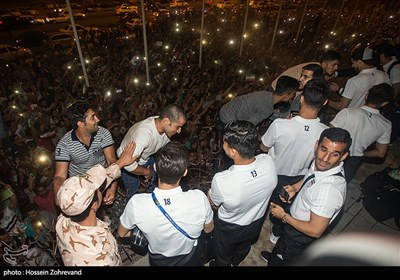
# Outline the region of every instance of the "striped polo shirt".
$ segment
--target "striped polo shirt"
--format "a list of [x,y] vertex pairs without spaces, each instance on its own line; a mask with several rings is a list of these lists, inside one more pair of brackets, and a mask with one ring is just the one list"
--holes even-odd
[[93,133],[90,143],[90,146],[87,146],[80,141],[79,140],[76,135],[75,130],[71,130],[62,137],[57,145],[55,152],[55,160],[58,161],[69,162],[69,168],[68,172],[69,177],[81,174],[83,173],[96,164],[99,164],[105,167],[108,165],[102,149],[104,149],[114,144],[114,142],[110,132],[106,128],[99,126],[99,130]]

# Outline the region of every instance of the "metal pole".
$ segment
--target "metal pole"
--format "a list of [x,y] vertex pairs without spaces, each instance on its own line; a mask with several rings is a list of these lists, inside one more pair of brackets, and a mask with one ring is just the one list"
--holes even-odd
[[[295,40],[296,45],[297,44],[299,35],[302,28],[302,26],[303,22],[307,7],[308,3],[308,0],[306,0],[305,5],[304,7],[302,16],[298,29]],[[316,30],[315,31],[316,33]]]
[[85,61],[84,61],[83,57],[79,40],[79,37],[77,32],[75,23],[73,15],[72,10],[70,3],[70,0],[66,0],[66,2],[69,14],[74,36],[80,60],[83,73],[86,85],[86,87],[89,87],[90,86],[88,77],[85,65]]
[[143,35],[144,47],[145,57],[146,75],[147,85],[151,84],[150,83],[149,70],[149,66],[148,61],[149,61],[147,45],[147,39],[146,26],[145,13],[144,4],[144,0],[141,1],[142,19]]
[[240,47],[239,57],[241,57],[243,48],[244,38],[245,33],[246,29],[247,21],[248,17],[249,5],[249,0],[247,0],[246,10],[244,23],[243,28]]
[[275,26],[273,35],[270,48],[269,51],[270,52],[272,53],[273,48],[275,40],[277,30],[280,17],[282,7],[284,0],[283,0],[279,2],[281,3],[280,4],[278,13]]
[[342,0],[342,4],[338,15],[333,27],[333,31],[336,31],[336,27],[340,17],[341,17],[341,14],[345,4],[346,0]]
[[200,34],[199,51],[199,67],[201,70],[202,64],[202,45],[203,37],[204,19],[204,14],[205,4],[205,0],[203,0],[202,3],[202,10],[201,23]]
[[349,24],[348,26],[350,27],[354,16],[358,6],[359,2],[359,0],[356,1],[358,2],[356,2],[352,13],[349,20]]

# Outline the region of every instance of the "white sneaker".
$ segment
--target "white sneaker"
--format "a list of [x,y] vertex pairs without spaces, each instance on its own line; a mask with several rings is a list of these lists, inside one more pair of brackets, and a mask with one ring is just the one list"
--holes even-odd
[[281,236],[275,236],[271,231],[271,234],[269,238],[270,242],[274,244],[276,244],[278,240],[280,237]]

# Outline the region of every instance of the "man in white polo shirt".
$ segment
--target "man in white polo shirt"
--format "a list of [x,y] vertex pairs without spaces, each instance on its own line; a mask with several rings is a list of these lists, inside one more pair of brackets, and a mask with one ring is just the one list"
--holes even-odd
[[341,96],[340,101],[329,101],[329,105],[335,109],[340,110],[344,108],[357,108],[364,105],[366,95],[369,89],[373,86],[382,83],[386,83],[390,84],[389,76],[384,72],[377,69],[374,65],[377,62],[373,55],[373,50],[369,48],[357,48],[351,55],[352,66],[359,74],[349,79],[346,84]]
[[[149,260],[151,266],[203,266],[203,251],[198,239],[203,230],[207,233],[212,231],[214,227],[212,210],[205,194],[200,190],[191,190],[184,192],[179,184],[182,177],[187,174],[188,160],[188,153],[184,145],[173,140],[159,150],[156,157],[155,169],[158,175],[158,184],[153,193],[141,193],[131,197],[120,219],[118,233],[120,237],[130,236],[130,231],[135,225],[143,232],[149,243]],[[160,205],[178,226],[187,233],[188,237],[178,230],[162,212],[152,197],[154,194]]]
[[276,168],[272,158],[266,154],[254,155],[258,144],[256,127],[248,121],[234,121],[225,126],[223,136],[223,148],[226,154],[234,161],[234,165],[227,170],[217,173],[213,178],[210,191],[208,196],[211,204],[218,209],[218,214],[215,220],[215,226],[213,244],[216,266],[238,266],[245,258],[249,252],[253,243],[257,241],[265,218],[269,200],[277,182]]
[[[392,123],[380,114],[379,109],[387,104],[392,100],[394,92],[393,87],[388,84],[383,83],[372,87],[368,92],[365,105],[359,108],[344,109],[339,112],[331,123],[332,126],[342,128],[349,131],[353,140],[353,144],[350,148],[350,155],[346,160],[344,165],[346,181],[350,182],[360,165],[364,156],[369,157],[385,157],[388,149],[392,127]],[[364,150],[376,141],[376,145],[375,149],[366,151]]]
[[[280,203],[279,195],[284,185],[293,184],[301,180],[308,170],[314,155],[313,144],[319,139],[321,132],[328,127],[320,122],[318,117],[318,113],[323,105],[326,104],[329,91],[328,84],[322,79],[311,79],[305,86],[302,94],[300,97],[300,110],[299,115],[290,119],[276,119],[262,137],[260,148],[262,151],[267,152],[274,160],[276,165],[278,177],[278,183],[271,198],[271,200],[285,207],[289,206]],[[274,223],[270,240],[272,243],[276,243],[278,237],[282,235],[283,231],[283,227],[279,219],[270,219]]]

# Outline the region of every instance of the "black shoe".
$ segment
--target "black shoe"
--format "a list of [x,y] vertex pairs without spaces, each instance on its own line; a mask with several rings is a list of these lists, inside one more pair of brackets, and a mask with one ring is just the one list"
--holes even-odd
[[271,252],[265,251],[261,251],[261,258],[267,262],[268,262],[271,257]]

